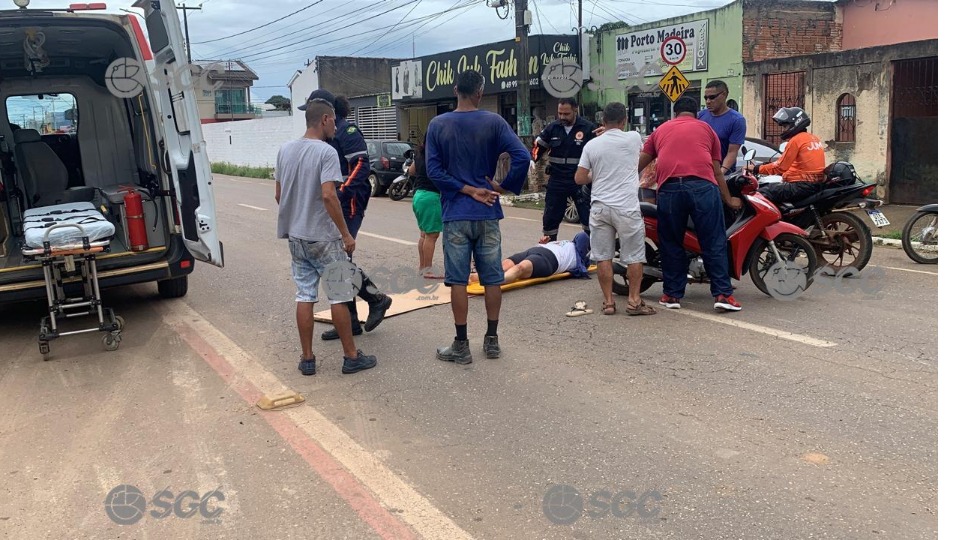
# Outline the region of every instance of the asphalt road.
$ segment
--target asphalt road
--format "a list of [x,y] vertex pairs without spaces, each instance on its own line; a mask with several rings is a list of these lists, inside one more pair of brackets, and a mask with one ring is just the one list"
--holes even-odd
[[[771,539],[937,538],[937,267],[915,265],[899,250],[877,246],[865,278],[817,285],[792,302],[773,301],[744,280],[735,293],[745,310],[717,316],[706,285],[690,285],[681,310],[634,318],[622,314],[602,316],[597,279],[564,281],[505,293],[500,326],[503,358],[486,361],[479,350],[485,325],[481,298],[470,300],[470,331],[475,362],[466,368],[436,361],[435,348],[450,343],[454,331],[449,306],[434,307],[387,319],[378,330],[357,338],[360,348],[379,357],[378,368],[349,377],[341,374],[339,344],[317,341],[318,375],[307,379],[296,370],[298,350],[287,244],[275,238],[276,214],[272,181],[216,177],[219,228],[226,252],[226,268],[197,267],[186,298],[164,302],[149,285],[109,290],[104,300],[127,319],[121,349],[105,353],[95,335],[57,339],[47,363],[36,352],[36,332],[43,304],[0,305],[0,533],[10,538],[188,538],[544,538]],[[415,268],[417,232],[409,201],[374,199],[358,242],[357,263],[389,272]],[[509,208],[502,223],[505,253],[527,248],[539,238],[539,212]],[[306,397],[304,405],[281,412],[261,412],[252,404],[262,393],[295,389]],[[105,507],[108,493],[122,485],[134,486],[145,498],[114,496],[113,518],[136,521],[124,526],[111,520]],[[598,313],[573,319],[563,316],[577,300],[586,300]],[[578,228],[565,225],[560,237],[571,238]],[[656,301],[659,284],[644,296]]]

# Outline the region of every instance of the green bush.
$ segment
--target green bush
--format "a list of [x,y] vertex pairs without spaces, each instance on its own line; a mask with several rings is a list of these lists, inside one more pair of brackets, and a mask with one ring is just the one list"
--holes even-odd
[[265,167],[256,167],[242,166],[221,162],[216,162],[211,164],[211,169],[213,173],[223,174],[228,175],[255,178],[268,179],[272,178],[273,169]]

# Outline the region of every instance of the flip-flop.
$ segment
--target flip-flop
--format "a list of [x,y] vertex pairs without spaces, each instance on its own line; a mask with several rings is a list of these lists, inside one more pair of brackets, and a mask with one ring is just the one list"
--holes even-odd
[[570,317],[574,317],[591,314],[593,313],[593,310],[588,308],[586,302],[582,301],[577,301],[574,305],[570,312],[566,313],[566,316]]

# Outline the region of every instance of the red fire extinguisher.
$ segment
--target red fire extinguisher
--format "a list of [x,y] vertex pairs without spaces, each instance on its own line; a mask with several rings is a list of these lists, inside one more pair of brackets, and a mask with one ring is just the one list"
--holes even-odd
[[124,204],[129,241],[129,246],[132,251],[142,251],[148,248],[147,238],[142,200],[140,193],[133,189],[129,189],[124,197]]

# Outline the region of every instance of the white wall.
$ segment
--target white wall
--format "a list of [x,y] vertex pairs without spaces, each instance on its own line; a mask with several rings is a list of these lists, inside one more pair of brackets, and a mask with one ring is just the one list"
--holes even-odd
[[299,115],[241,121],[203,124],[202,129],[210,162],[223,162],[231,164],[274,168],[280,146],[285,142],[301,137],[305,131],[303,112]]

